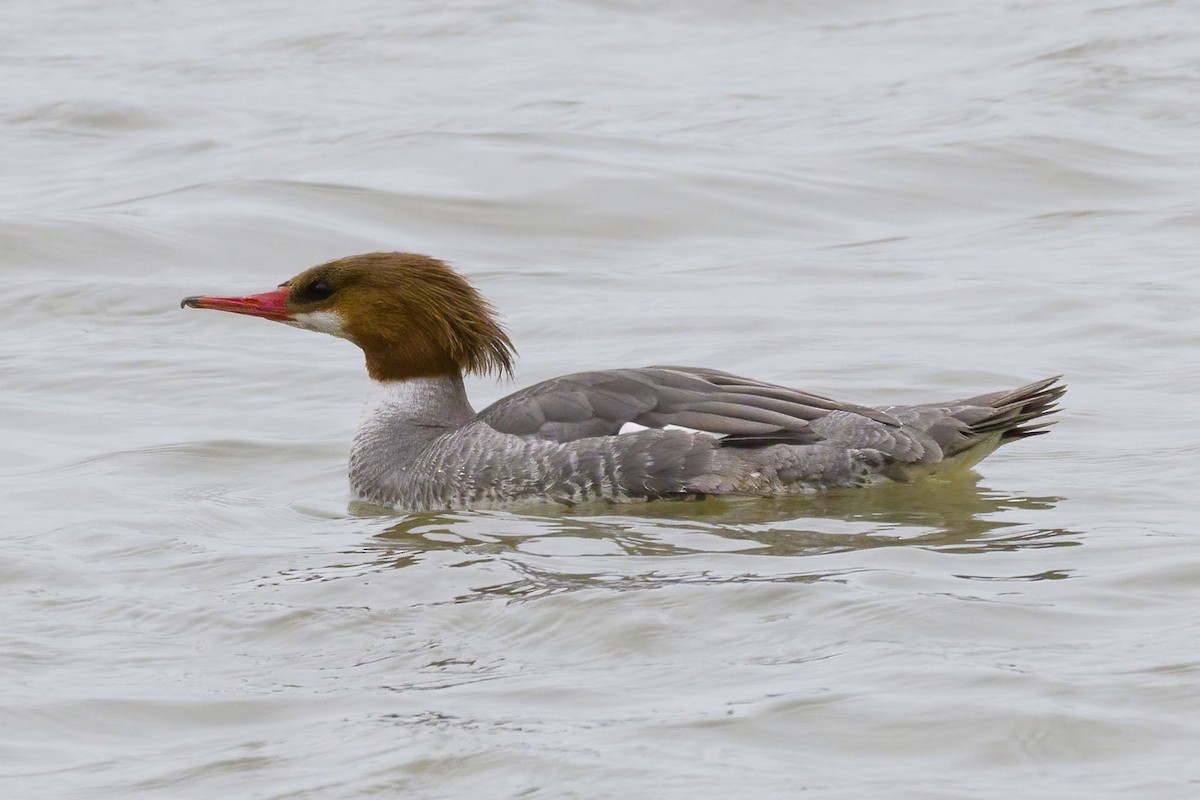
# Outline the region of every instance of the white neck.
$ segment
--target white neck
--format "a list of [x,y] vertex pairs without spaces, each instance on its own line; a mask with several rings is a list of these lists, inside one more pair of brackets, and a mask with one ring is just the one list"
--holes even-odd
[[442,376],[385,381],[373,381],[375,389],[366,409],[367,417],[405,417],[445,424],[460,424],[475,415],[469,403],[461,376]]

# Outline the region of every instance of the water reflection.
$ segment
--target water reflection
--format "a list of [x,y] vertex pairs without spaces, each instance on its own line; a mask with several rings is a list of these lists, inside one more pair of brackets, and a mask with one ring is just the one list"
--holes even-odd
[[[802,556],[897,545],[922,546],[948,552],[972,552],[1075,545],[1064,529],[1030,527],[1025,512],[1052,510],[1062,498],[1053,496],[1033,497],[996,491],[980,486],[978,475],[947,481],[927,481],[915,484],[886,484],[864,490],[829,491],[812,497],[711,499],[699,502],[671,501],[628,505],[538,509],[538,514],[515,514],[503,512],[449,512],[403,516],[376,534],[379,546],[399,551],[474,548],[485,553],[515,550],[531,540],[551,535],[609,542],[626,555],[656,556],[702,552],[736,552],[766,556]],[[666,532],[694,534],[690,537],[667,537]]]
[[[629,589],[684,583],[722,583],[774,581],[815,581],[862,570],[861,562],[837,556],[871,549],[903,547],[966,554],[1079,545],[1073,532],[1032,524],[1061,501],[1057,496],[1034,497],[995,491],[979,485],[977,475],[953,480],[883,485],[865,490],[830,492],[812,497],[659,502],[639,505],[538,509],[538,513],[466,512],[418,514],[380,519],[381,528],[358,551],[361,571],[379,571],[429,566],[467,568],[488,566],[479,572],[494,579],[499,565],[507,579],[473,587],[458,600],[500,595],[525,598],[585,588]],[[1022,581],[1065,576],[1059,570],[1021,577]]]

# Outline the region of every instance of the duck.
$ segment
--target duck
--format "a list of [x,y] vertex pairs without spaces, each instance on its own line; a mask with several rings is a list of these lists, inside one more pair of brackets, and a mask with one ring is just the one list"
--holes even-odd
[[463,375],[513,377],[516,350],[493,308],[464,276],[439,259],[414,253],[382,252],[344,257],[306,269],[269,292],[244,296],[189,296],[180,305],[257,317],[349,340],[363,351],[367,373],[377,387],[351,444],[348,473],[352,500],[409,512],[515,507],[524,504],[576,505],[722,496],[774,497],[895,481],[905,482],[968,470],[1002,445],[1046,433],[1065,388],[1059,376],[962,399],[913,405],[865,406],[709,368],[675,366],[605,369],[567,374],[521,389],[476,412],[469,401]]

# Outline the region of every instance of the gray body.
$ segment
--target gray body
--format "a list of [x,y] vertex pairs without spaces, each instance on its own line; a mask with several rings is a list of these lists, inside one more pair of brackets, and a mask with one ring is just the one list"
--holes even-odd
[[[712,370],[681,367],[652,367],[580,373],[550,380],[510,395],[477,414],[470,406],[460,377],[420,378],[386,383],[355,437],[350,460],[351,489],[356,500],[413,511],[544,503],[614,502],[713,495],[768,496],[866,484],[887,479],[907,481],[945,469],[970,467],[1005,442],[1041,433],[1048,423],[1027,424],[1051,412],[1064,390],[1053,378],[1016,389],[945,403],[877,408],[865,408]],[[644,430],[620,432],[640,425]]]

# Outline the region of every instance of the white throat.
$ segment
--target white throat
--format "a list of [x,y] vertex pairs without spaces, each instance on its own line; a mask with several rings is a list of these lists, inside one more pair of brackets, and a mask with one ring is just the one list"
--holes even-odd
[[346,338],[342,316],[334,311],[316,311],[304,313],[296,313],[291,320],[285,320],[286,324],[300,328],[329,334],[341,338]]

